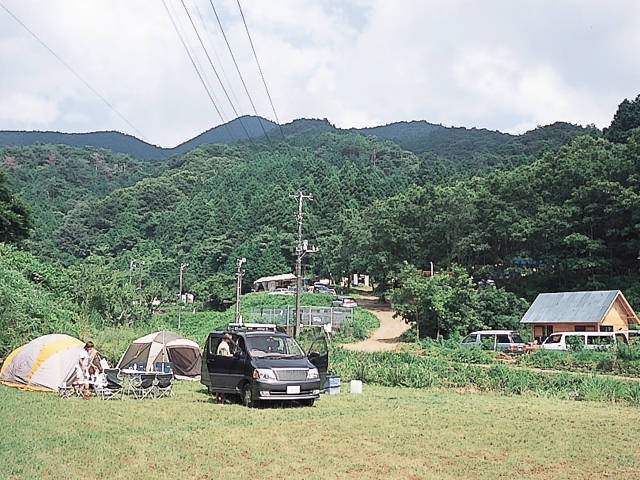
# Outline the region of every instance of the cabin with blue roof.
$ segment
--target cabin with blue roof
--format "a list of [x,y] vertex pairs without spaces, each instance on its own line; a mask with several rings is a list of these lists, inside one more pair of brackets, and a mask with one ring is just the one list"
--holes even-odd
[[560,332],[613,332],[629,330],[631,324],[639,324],[639,319],[620,290],[608,290],[606,291],[593,291],[546,293],[539,294],[519,323],[529,325],[532,329],[532,338],[540,343],[550,334]]

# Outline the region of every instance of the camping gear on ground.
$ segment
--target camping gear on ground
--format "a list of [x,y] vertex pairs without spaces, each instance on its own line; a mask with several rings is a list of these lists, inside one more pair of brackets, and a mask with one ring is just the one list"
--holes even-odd
[[361,394],[362,392],[362,381],[358,380],[351,380],[350,385],[350,392],[356,394]]
[[134,364],[140,370],[149,371],[155,371],[157,362],[172,362],[172,372],[177,379],[199,380],[201,369],[202,356],[199,345],[195,342],[186,338],[179,334],[168,331],[161,331],[146,335],[133,341],[123,355],[117,365],[118,369],[133,369]]
[[49,334],[37,338],[11,352],[0,370],[0,383],[22,389],[40,391],[51,391],[58,392],[63,385],[71,385],[75,376],[79,358],[85,343],[76,338],[63,334]]
[[115,399],[123,400],[124,396],[123,379],[120,374],[120,370],[116,368],[115,369],[107,368],[104,370],[105,380],[105,384],[101,390],[102,400]]
[[143,372],[132,378],[132,392],[135,399],[139,400],[147,398],[153,398],[155,389],[156,373],[145,373]]
[[157,381],[155,387],[154,398],[161,398],[167,396],[172,397],[174,396],[173,389],[172,375],[169,373],[159,373],[155,376]]

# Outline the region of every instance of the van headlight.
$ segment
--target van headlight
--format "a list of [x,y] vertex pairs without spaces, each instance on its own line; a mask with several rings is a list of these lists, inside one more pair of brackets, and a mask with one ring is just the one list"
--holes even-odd
[[255,369],[253,373],[253,378],[256,379],[267,381],[277,381],[276,375],[272,369]]
[[312,368],[308,370],[307,375],[307,380],[319,379],[319,373],[317,369],[318,368]]

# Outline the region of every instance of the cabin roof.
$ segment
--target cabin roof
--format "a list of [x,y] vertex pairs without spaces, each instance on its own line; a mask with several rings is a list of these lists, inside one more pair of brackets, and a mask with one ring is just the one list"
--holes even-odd
[[600,323],[617,300],[623,302],[625,308],[629,310],[631,316],[635,316],[620,290],[604,290],[602,291],[564,292],[554,293],[543,293],[538,295],[519,323],[532,324],[545,323],[543,324],[578,322],[583,323]]

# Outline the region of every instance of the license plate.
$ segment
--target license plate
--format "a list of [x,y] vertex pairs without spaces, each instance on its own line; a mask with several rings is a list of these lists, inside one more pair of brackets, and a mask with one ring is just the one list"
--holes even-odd
[[295,385],[293,386],[287,386],[287,394],[299,394],[300,392],[300,387],[299,385]]

